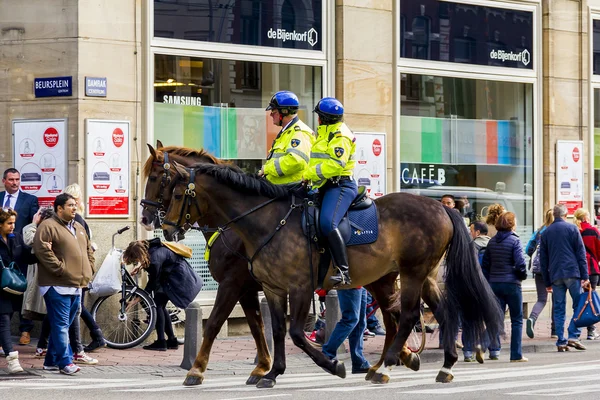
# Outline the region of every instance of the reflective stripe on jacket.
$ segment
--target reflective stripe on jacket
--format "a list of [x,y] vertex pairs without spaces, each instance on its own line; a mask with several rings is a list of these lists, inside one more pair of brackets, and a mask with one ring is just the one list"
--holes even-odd
[[323,125],[319,126],[317,131],[318,135],[315,143],[312,148],[311,152],[309,165],[303,177],[311,181],[313,188],[318,188],[324,185],[328,179],[344,176],[352,176],[355,164],[355,159],[354,155],[356,149],[355,138],[352,132],[343,122],[330,125]]
[[268,181],[274,184],[286,184],[301,181],[303,173],[308,164],[311,147],[315,140],[314,133],[310,128],[296,117],[295,117],[286,129],[279,133],[273,144],[271,151],[263,168],[264,175]]

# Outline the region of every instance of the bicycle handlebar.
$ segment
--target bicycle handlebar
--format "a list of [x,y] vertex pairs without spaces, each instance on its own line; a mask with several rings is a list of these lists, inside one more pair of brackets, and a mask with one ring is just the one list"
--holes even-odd
[[122,228],[117,231],[117,234],[121,234],[126,231],[130,229],[130,226],[126,226]]

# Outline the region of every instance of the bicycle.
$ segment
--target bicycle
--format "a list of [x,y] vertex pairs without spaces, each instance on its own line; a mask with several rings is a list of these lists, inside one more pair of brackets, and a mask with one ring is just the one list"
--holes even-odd
[[103,336],[109,348],[124,349],[135,347],[145,341],[155,328],[157,314],[155,302],[149,293],[139,287],[136,281],[126,268],[122,258],[123,250],[115,248],[115,237],[130,229],[127,225],[112,235],[112,250],[120,253],[120,267],[122,279],[122,287],[120,291],[113,295],[98,298],[94,303],[91,310],[92,316],[103,332]]

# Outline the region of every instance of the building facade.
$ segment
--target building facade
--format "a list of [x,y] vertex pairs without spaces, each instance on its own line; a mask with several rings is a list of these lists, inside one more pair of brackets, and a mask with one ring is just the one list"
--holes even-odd
[[[23,171],[24,190],[50,199],[67,184],[77,181],[86,191],[86,215],[100,248],[99,261],[109,249],[111,233],[123,224],[135,227],[117,245],[148,235],[137,224],[144,184],[140,167],[149,155],[145,144],[161,140],[164,144],[205,148],[218,157],[231,159],[249,170],[258,170],[278,129],[268,121],[264,108],[275,91],[293,90],[301,100],[300,118],[316,129],[313,107],[322,96],[337,96],[346,108],[346,122],[354,131],[384,133],[386,155],[385,192],[404,191],[439,198],[445,193],[454,194],[467,218],[486,214],[489,204],[500,203],[518,215],[520,237],[525,242],[541,222],[544,211],[560,200],[573,209],[581,205],[598,212],[600,189],[600,57],[600,0],[392,0],[165,0],[143,1],[35,0],[22,3],[0,2],[0,169],[17,166]],[[195,267],[201,270],[208,290],[216,289],[201,261],[202,239],[190,244],[197,251]]]

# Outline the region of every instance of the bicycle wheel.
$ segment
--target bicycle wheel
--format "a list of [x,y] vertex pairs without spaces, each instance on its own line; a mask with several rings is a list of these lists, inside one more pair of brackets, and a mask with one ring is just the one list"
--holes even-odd
[[125,296],[127,304],[125,313],[122,314],[120,304],[122,296],[120,291],[114,295],[100,298],[95,302],[92,308],[92,315],[96,322],[102,330],[103,336],[108,346],[117,349],[125,349],[137,346],[143,342],[151,333],[154,329],[156,321],[156,307],[154,302],[148,293],[136,287],[130,286],[126,286]]
[[420,313],[419,319],[411,331],[407,339],[406,344],[409,349],[414,353],[420,354],[424,350],[426,342],[426,334],[425,323],[423,313]]

